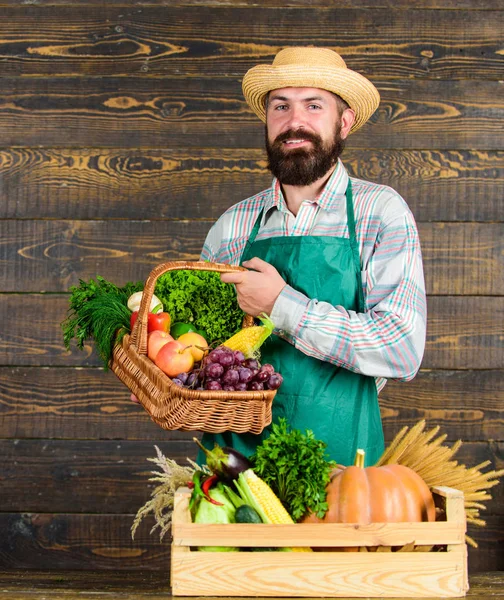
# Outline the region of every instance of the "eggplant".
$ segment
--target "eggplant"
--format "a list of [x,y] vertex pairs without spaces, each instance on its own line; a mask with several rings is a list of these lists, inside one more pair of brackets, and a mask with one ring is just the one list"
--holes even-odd
[[248,458],[236,450],[230,447],[221,447],[216,443],[213,450],[209,450],[203,446],[197,438],[193,438],[201,450],[205,453],[206,457],[207,465],[214,474],[218,475],[220,480],[227,484],[230,484],[237,479],[240,473],[250,469],[252,465]]

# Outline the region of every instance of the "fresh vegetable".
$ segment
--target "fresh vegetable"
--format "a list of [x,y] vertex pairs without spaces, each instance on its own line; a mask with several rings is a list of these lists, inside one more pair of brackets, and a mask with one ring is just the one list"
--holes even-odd
[[[423,480],[413,470],[399,464],[364,468],[364,451],[357,450],[355,465],[336,469],[335,473],[327,487],[327,500],[329,508],[322,522],[331,523],[357,523],[362,525],[377,522],[418,522],[435,520],[435,508],[432,494]],[[304,522],[318,522],[322,521],[315,515],[310,515]]]
[[208,468],[224,482],[228,484],[237,479],[238,475],[251,467],[250,461],[242,454],[233,448],[225,447],[221,447],[217,444],[214,445],[214,449],[210,451],[202,445],[198,438],[194,437],[193,440],[205,454]]
[[[485,520],[481,518],[480,511],[486,508],[484,501],[492,498],[488,491],[499,483],[499,477],[504,476],[504,469],[483,472],[483,468],[489,465],[491,461],[486,461],[473,467],[461,464],[453,458],[462,444],[461,439],[454,443],[451,448],[443,444],[447,436],[445,433],[438,436],[439,426],[425,432],[426,420],[420,420],[410,429],[406,426],[402,428],[385,450],[382,456],[375,466],[379,467],[388,464],[400,464],[412,468],[425,482],[429,488],[436,486],[448,486],[463,492],[466,517],[468,525],[486,526]],[[466,542],[474,547],[478,546],[475,540],[471,537],[466,535]]]
[[204,331],[196,328],[193,324],[177,322],[172,324],[170,330],[170,334],[177,340],[182,334],[193,332],[197,333],[206,339],[207,335]]
[[[221,483],[215,487],[209,490],[209,494],[215,503],[208,502],[205,498],[200,498],[195,511],[193,523],[215,523],[222,524],[235,522],[235,507],[227,495]],[[223,552],[238,551],[238,548],[230,547],[202,546],[197,549],[201,551],[218,551]]]
[[[278,498],[267,484],[260,478],[256,475],[252,468],[240,473],[234,484],[245,503],[251,506],[257,512],[264,523],[285,524],[293,524],[294,522]],[[292,551],[311,551],[311,548],[292,548]]]
[[258,317],[262,324],[244,328],[234,335],[229,339],[225,341],[223,345],[233,350],[242,352],[246,358],[252,358],[256,356],[260,347],[273,331],[275,326],[271,320],[267,315],[263,314]]
[[160,275],[156,283],[155,292],[174,322],[190,323],[200,330],[205,332],[205,339],[212,344],[221,342],[230,337],[240,329],[244,315],[238,304],[234,287],[221,281],[219,272],[194,270],[173,270]]
[[223,505],[211,497],[209,493],[211,487],[215,485],[219,480],[218,476],[214,474],[205,478],[201,486],[201,489],[204,495],[205,499],[214,504],[219,505]]
[[[159,330],[160,331],[169,332],[170,328],[171,318],[169,313],[165,312],[148,312],[148,318],[147,329],[148,333]],[[131,313],[130,322],[130,330],[132,331],[138,317],[139,311],[135,311]]]
[[[132,294],[128,299],[127,306],[132,312],[139,311],[143,294],[142,290]],[[153,294],[151,300],[149,308],[149,312],[157,313],[160,310],[156,310],[160,305],[162,310],[162,302],[157,296]]]
[[68,316],[61,324],[63,332],[63,339],[65,347],[69,350],[72,339],[76,339],[77,347],[82,350],[87,340],[94,340],[106,370],[112,355],[114,344],[121,341],[122,337],[130,330],[130,311],[127,306],[127,302],[132,293],[144,285],[140,283],[127,283],[124,287],[120,288],[97,275],[96,281],[92,279],[87,282],[79,279],[79,285],[70,287],[70,296]]
[[288,427],[286,420],[282,418],[272,425],[270,436],[261,442],[257,447],[255,453],[251,458],[254,470],[274,491],[295,521],[301,519],[306,513],[311,512],[322,518],[327,510],[328,506],[326,499],[326,487],[330,480],[330,473],[336,464],[328,460],[325,443],[315,438],[312,430],[307,430],[304,434],[299,430]]
[[263,522],[257,511],[251,506],[246,504],[243,504],[235,510],[235,519],[236,523],[263,523]]
[[196,505],[198,501],[198,497],[200,498],[204,496],[201,486],[201,478],[204,473],[200,470],[195,470],[193,474],[192,481],[192,491],[189,503],[189,509],[192,514]]

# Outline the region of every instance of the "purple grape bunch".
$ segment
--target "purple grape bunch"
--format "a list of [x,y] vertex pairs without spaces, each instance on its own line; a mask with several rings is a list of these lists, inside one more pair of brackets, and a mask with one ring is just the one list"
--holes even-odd
[[213,350],[200,362],[196,363],[191,373],[180,373],[173,381],[177,385],[187,388],[201,390],[247,391],[270,390],[275,390],[279,388],[283,381],[282,375],[276,372],[271,364],[260,364],[258,360],[250,358],[246,359],[242,352],[232,350],[225,346],[219,346]]

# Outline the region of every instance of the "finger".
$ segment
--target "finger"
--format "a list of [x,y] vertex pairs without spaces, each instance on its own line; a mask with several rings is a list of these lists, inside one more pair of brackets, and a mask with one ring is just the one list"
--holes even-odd
[[242,264],[247,268],[261,272],[265,271],[272,266],[267,262],[257,257],[253,257],[252,259],[243,262]]
[[130,399],[132,402],[139,403],[139,401],[137,397],[133,394],[131,394]]
[[243,274],[242,272],[237,272],[233,273],[221,273],[220,278],[222,282],[227,283],[232,283],[237,284],[242,283],[243,279],[244,279]]

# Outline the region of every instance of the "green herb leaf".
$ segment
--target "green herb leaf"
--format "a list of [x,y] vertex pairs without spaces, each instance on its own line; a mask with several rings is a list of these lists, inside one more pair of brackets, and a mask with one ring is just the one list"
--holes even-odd
[[240,330],[244,314],[238,304],[234,286],[221,282],[219,272],[188,270],[174,270],[163,274],[158,278],[155,288],[155,295],[162,301],[165,311],[169,313],[173,322],[191,323],[205,332],[208,343],[222,343]]
[[68,316],[61,324],[63,332],[63,339],[66,349],[70,348],[71,341],[75,338],[78,348],[82,350],[87,340],[94,340],[98,351],[106,369],[112,356],[114,344],[122,339],[122,336],[130,331],[130,318],[131,312],[127,307],[127,300],[132,293],[143,290],[143,283],[128,283],[121,289],[98,275],[96,281],[92,279],[88,282],[79,279],[79,286],[70,287],[70,296]]
[[259,445],[251,459],[254,471],[269,485],[287,509],[294,521],[298,521],[310,511],[316,514],[319,518],[323,518],[328,508],[326,500],[326,487],[330,479],[330,470],[335,467],[335,462],[329,461],[326,452],[327,444],[315,438],[312,430],[306,430],[305,434],[298,430],[289,428],[285,419],[281,418],[277,423],[273,424],[270,436]]

